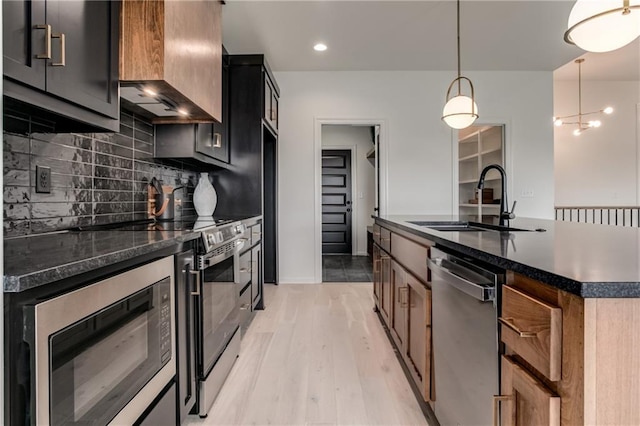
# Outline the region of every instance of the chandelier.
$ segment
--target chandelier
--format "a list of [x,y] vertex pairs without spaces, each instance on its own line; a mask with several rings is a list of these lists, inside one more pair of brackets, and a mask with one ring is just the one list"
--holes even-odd
[[[563,116],[553,117],[553,121],[556,126],[569,125],[577,125],[577,127],[573,133],[576,137],[583,133],[583,132],[592,128],[596,128],[601,126],[601,121],[597,119],[587,119],[586,116],[596,116],[601,114],[605,114],[609,115],[613,112],[613,108],[609,106],[596,111],[583,113],[581,102],[582,97],[581,92],[581,65],[586,60],[581,58],[573,61],[578,64],[578,103],[579,105],[578,114]],[[573,121],[565,121],[568,119]]]
[[[478,117],[478,108],[475,99],[474,87],[471,80],[466,77],[461,76],[460,55],[460,0],[457,0],[457,65],[458,77],[452,81],[447,90],[446,101],[443,111],[442,119],[446,124],[455,129],[462,129],[471,125]],[[461,86],[463,80],[467,82],[470,87],[470,97],[461,94]],[[457,96],[450,98],[452,88],[457,82]]]

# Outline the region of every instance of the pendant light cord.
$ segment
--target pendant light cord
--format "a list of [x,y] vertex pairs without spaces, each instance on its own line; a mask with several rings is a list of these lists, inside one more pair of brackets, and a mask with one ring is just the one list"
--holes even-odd
[[[461,71],[460,48],[460,0],[457,0],[457,64],[458,78],[462,77],[461,76]],[[459,78],[458,80],[458,95],[462,94],[461,93],[461,82]]]
[[578,63],[579,71],[578,70],[579,78],[579,94],[578,98],[579,102],[579,109],[578,120],[579,128],[582,129],[582,119],[581,98],[581,65],[584,60],[585,59],[579,59],[575,61]]

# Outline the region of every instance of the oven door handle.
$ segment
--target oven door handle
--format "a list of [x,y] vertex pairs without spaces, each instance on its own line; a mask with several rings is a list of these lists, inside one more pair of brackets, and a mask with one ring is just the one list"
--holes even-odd
[[195,291],[191,291],[191,295],[194,296],[199,296],[201,293],[201,274],[199,270],[190,270],[189,273],[195,276],[196,280],[196,287]]

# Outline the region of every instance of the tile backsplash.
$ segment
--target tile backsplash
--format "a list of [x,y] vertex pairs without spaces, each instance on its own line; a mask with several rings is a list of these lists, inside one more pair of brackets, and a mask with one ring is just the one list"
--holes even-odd
[[[154,128],[146,119],[124,111],[121,115],[120,133],[52,133],[53,124],[12,110],[4,109],[3,156],[4,189],[4,236],[8,237],[53,231],[80,225],[101,224],[142,219],[147,219],[147,186],[152,177],[160,178],[165,185],[186,187],[175,192],[175,198],[183,201],[176,204],[175,217],[196,215],[191,198],[199,175],[181,163],[165,164],[153,158]],[[51,193],[35,193],[35,174],[36,166],[45,166],[51,168]]]

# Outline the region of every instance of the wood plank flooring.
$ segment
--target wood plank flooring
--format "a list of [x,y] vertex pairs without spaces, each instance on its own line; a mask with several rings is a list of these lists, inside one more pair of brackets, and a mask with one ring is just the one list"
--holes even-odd
[[428,425],[373,308],[372,283],[324,283],[315,285],[265,285],[265,301],[267,308],[257,313],[243,340],[240,355],[207,418],[189,417],[187,425]]

